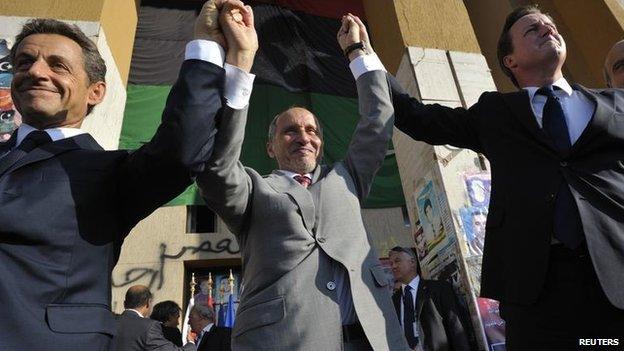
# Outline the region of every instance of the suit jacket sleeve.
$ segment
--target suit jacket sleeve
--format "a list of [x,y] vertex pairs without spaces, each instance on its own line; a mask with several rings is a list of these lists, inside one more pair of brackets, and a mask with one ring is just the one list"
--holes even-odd
[[451,345],[453,351],[469,351],[470,349],[465,329],[459,318],[459,308],[455,294],[452,287],[448,284],[440,284],[440,295],[439,295],[441,311],[443,317],[443,321],[449,342]]
[[390,97],[388,81],[384,72],[380,71],[370,71],[360,76],[356,82],[358,93],[360,119],[358,123],[354,134],[348,147],[345,162],[355,182],[360,203],[364,201],[368,195],[375,174],[383,162],[392,133],[394,113]]
[[124,220],[124,224],[131,228],[139,221],[160,206],[185,190],[191,183],[191,172],[199,172],[212,153],[215,134],[215,117],[222,106],[221,98],[225,74],[223,68],[208,62],[197,60],[186,60],[183,64],[177,81],[170,92],[162,117],[162,122],[151,141],[129,155],[120,168],[119,180],[120,210]]
[[488,93],[483,94],[477,103],[468,109],[462,108],[451,108],[436,104],[426,105],[406,94],[394,77],[389,76],[392,93],[392,101],[395,112],[395,126],[400,130],[414,139],[433,145],[441,145],[448,144],[463,148],[468,148],[478,152],[482,152],[482,147],[479,138],[479,126],[481,122],[483,108],[488,97]]
[[208,206],[220,216],[228,226],[231,232],[238,236],[246,222],[246,216],[250,200],[252,188],[251,180],[239,159],[241,152],[247,116],[247,108],[240,110],[234,110],[226,105],[220,118],[215,143],[214,151],[205,168],[196,178],[201,194]]
[[178,347],[170,341],[165,338],[163,334],[161,324],[159,323],[152,323],[150,327],[147,332],[145,343],[145,350],[172,351],[196,351],[196,347],[193,343],[188,343],[182,347]]

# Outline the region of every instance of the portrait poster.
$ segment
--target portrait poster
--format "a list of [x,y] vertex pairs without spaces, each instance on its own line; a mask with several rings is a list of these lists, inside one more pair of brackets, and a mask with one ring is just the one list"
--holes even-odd
[[13,74],[9,56],[10,50],[7,40],[3,39],[0,39],[0,142],[6,142],[10,137],[13,131],[18,127],[21,122],[21,117],[15,108],[12,100],[10,91]]
[[[212,294],[215,311],[215,315],[217,319],[217,324],[219,324],[219,318],[224,318],[224,314],[226,310],[230,292],[229,273],[225,273],[221,274],[213,274],[212,277],[213,281]],[[202,276],[197,279],[199,291],[194,297],[195,303],[207,304],[209,295],[209,276]],[[234,279],[233,297],[234,303],[234,311],[237,310],[239,303],[239,293],[240,273],[233,273]]]
[[439,199],[434,184],[432,180],[428,180],[422,188],[415,194],[418,216],[423,231],[424,243],[428,253],[433,253],[435,248],[446,238],[445,228],[443,222],[441,213]]
[[478,298],[477,303],[488,345],[488,349],[491,351],[501,351],[505,350],[505,321],[500,317],[499,310],[499,301],[483,298]]

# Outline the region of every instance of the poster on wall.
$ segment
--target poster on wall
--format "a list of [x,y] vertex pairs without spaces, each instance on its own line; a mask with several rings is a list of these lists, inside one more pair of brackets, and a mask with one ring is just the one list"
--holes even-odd
[[[212,295],[215,311],[217,325],[219,325],[221,320],[225,318],[225,314],[230,293],[229,274],[224,273],[222,274],[212,274]],[[208,275],[197,277],[197,283],[200,291],[194,296],[195,303],[208,304],[210,287]],[[235,313],[238,308],[239,302],[239,291],[240,273],[233,273],[234,281],[233,293],[234,309]]]
[[18,127],[21,122],[21,118],[19,114],[15,109],[11,96],[10,89],[13,75],[9,57],[10,48],[6,39],[0,39],[0,142],[6,142],[10,137],[13,131]]
[[466,249],[468,256],[482,255],[485,236],[485,230],[489,204],[491,188],[491,175],[487,172],[480,172],[478,173],[467,173],[463,175],[463,178],[466,190],[468,205],[459,209],[458,213],[461,226],[463,229],[465,242],[467,246]]
[[[425,179],[424,185],[416,189],[414,196],[420,225],[414,235],[415,242],[423,273],[430,279],[440,279],[440,274],[445,273],[443,278],[456,285],[457,281],[453,282],[453,277],[457,277],[456,251],[454,226],[452,221],[452,217],[449,211],[446,196],[433,180],[430,174]],[[450,273],[450,269],[455,270]]]
[[500,317],[499,310],[499,301],[483,298],[478,298],[477,301],[479,311],[482,321],[488,345],[490,351],[502,351],[506,350],[505,343],[505,321]]

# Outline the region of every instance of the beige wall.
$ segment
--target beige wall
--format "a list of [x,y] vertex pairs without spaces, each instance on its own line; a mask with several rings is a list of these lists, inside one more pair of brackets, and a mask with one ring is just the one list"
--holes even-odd
[[464,4],[462,0],[424,0],[420,1],[408,0],[381,1],[376,0],[363,0],[364,6],[371,34],[374,39],[374,48],[378,53],[388,70],[392,73],[396,73],[406,46],[412,46],[434,48],[479,53],[480,49]]

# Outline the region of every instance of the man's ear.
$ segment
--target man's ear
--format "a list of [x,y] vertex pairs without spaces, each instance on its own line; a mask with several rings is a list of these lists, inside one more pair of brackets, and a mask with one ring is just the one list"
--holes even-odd
[[270,141],[268,141],[266,145],[267,153],[269,157],[273,159],[275,158],[275,154],[272,146],[272,142]]
[[513,71],[517,66],[517,64],[512,55],[508,55],[503,58],[503,63],[508,69]]
[[87,98],[87,102],[89,106],[94,106],[102,102],[105,96],[106,92],[106,83],[102,81],[97,82],[93,83],[89,86],[89,90]]

